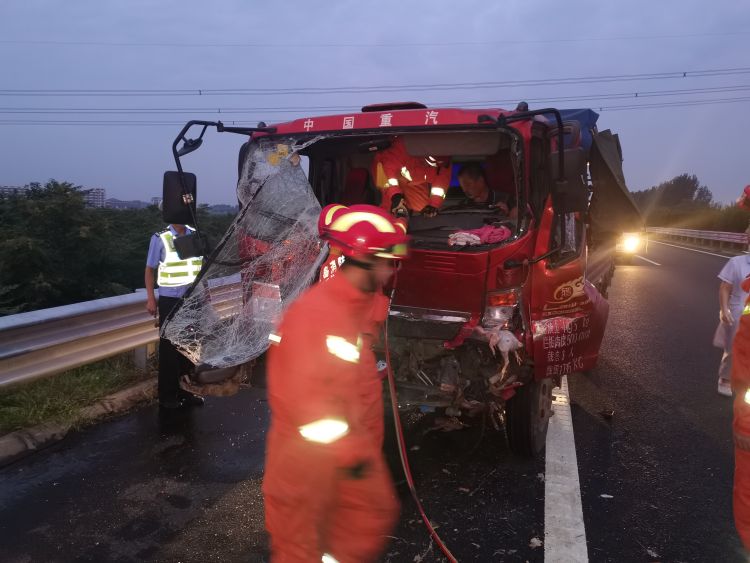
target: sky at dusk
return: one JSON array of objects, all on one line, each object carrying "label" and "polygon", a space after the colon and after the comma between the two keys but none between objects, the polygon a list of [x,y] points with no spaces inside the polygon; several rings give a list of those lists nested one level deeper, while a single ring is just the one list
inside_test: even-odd
[{"label": "sky at dusk", "polygon": [[[52,178],[107,190],[107,197],[148,200],[160,194],[163,170],[174,169],[170,145],[183,122],[194,118],[254,124],[261,120],[270,123],[329,113],[345,113],[367,104],[406,99],[436,105],[514,108],[518,100],[529,100],[530,107],[590,107],[600,113],[599,127],[620,133],[626,179],[632,191],[648,188],[682,173],[696,174],[720,202],[733,201],[750,181],[750,150],[746,138],[750,125],[750,3],[734,1],[624,2],[480,1],[278,2],[167,0],[118,2],[103,0],[2,0],[0,16],[0,185],[20,185]],[[208,132],[202,149],[184,158],[184,167],[198,175],[199,200],[205,203],[235,203],[236,161],[241,137]],[[197,90],[262,89],[286,92],[198,95]],[[311,88],[353,87],[365,87],[359,92],[309,92]],[[398,86],[418,86],[422,89],[399,92]],[[150,95],[136,95],[133,90],[150,91]]]}]

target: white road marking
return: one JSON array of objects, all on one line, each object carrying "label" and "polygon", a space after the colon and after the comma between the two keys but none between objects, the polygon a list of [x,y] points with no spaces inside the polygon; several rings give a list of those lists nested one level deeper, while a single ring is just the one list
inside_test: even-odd
[{"label": "white road marking", "polygon": [[692,248],[685,247],[653,240],[649,240],[649,244],[654,243],[659,244],[690,251],[709,255],[719,257],[726,259],[731,258],[731,255],[724,255],[705,251]]},{"label": "white road marking", "polygon": [[645,261],[652,264],[656,266],[661,266],[661,264],[649,259],[639,255],[635,255],[635,257]]},{"label": "white road marking", "polygon": [[550,419],[546,443],[545,487],[545,531],[544,554],[545,562],[588,562],[587,542],[583,517],[578,469],[571,413],[569,403],[569,395],[567,377],[563,377],[561,387],[553,390],[553,415]]}]

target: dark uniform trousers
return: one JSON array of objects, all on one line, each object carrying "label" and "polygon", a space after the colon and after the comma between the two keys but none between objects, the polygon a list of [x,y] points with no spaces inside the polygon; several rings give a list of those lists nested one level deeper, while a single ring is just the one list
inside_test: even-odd
[{"label": "dark uniform trousers", "polygon": [[[160,338],[159,343],[158,395],[160,401],[175,399],[180,388],[179,382],[181,375],[188,373],[192,367],[190,360],[180,353],[170,341],[164,338]],[[160,296],[158,300],[159,326],[163,326],[164,321],[179,302],[180,298]]]}]

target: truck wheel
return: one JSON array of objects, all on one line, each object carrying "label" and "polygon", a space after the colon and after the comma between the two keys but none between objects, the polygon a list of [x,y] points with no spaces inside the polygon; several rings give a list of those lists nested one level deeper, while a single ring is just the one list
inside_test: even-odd
[{"label": "truck wheel", "polygon": [[506,434],[510,449],[515,454],[528,457],[535,457],[542,451],[545,445],[551,410],[552,394],[552,380],[544,379],[539,381],[535,380],[517,389],[516,394],[506,402]]}]

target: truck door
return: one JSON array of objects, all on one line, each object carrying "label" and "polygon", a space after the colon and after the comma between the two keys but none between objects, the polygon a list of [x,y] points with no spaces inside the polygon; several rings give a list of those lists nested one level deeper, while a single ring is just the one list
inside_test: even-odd
[{"label": "truck door", "polygon": [[585,226],[580,213],[555,214],[550,196],[542,214],[535,252],[536,257],[557,249],[553,254],[531,266],[531,287],[530,314],[536,379],[558,377],[593,368],[597,360],[608,311],[608,304],[586,278],[586,235]]}]

